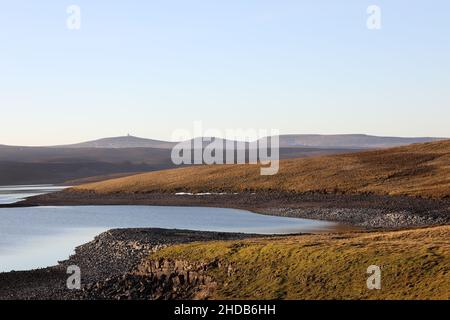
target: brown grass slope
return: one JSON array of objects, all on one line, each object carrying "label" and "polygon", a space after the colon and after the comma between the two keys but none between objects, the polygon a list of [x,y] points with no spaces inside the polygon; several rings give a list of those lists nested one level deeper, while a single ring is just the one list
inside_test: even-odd
[{"label": "brown grass slope", "polygon": [[[309,235],[275,238],[209,242],[201,242],[182,245],[170,246],[151,255],[149,259],[156,260],[161,258],[185,261],[190,263],[215,261],[217,267],[207,271],[217,284],[217,288],[211,298],[220,299],[445,299],[450,299],[450,226],[443,226],[431,228],[390,232],[357,233],[326,235]],[[366,283],[368,276],[367,269],[371,264],[381,267],[381,290],[368,290]]]},{"label": "brown grass slope", "polygon": [[177,192],[181,191],[198,192],[222,191],[227,192],[258,191],[305,192],[368,193],[443,198],[450,196],[450,140],[426,143],[381,150],[340,155],[313,157],[315,158],[281,160],[278,175],[261,177],[259,167],[255,165],[222,165],[200,166],[154,172],[79,186],[75,190],[86,190],[105,193]]}]

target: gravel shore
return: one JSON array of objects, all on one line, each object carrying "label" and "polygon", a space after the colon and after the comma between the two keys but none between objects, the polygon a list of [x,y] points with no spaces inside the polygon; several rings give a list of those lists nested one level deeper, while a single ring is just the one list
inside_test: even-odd
[{"label": "gravel shore", "polygon": [[[186,230],[151,229],[114,229],[98,235],[93,241],[76,248],[75,253],[68,260],[62,261],[56,266],[36,270],[0,273],[0,300],[21,299],[50,299],[54,300],[69,299],[96,299],[115,298],[105,296],[95,290],[103,283],[108,283],[115,280],[130,277],[129,273],[133,271],[145,257],[151,253],[168,245],[200,241],[242,239],[257,236],[255,235],[230,233],[192,231]],[[75,264],[81,269],[82,290],[67,290],[66,280],[70,275],[66,273],[67,267]]]}]

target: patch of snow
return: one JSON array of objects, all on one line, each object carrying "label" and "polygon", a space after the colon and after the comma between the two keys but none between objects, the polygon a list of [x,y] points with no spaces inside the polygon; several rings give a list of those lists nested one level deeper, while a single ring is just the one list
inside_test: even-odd
[{"label": "patch of snow", "polygon": [[182,195],[199,196],[216,195],[225,195],[229,194],[236,195],[239,193],[228,193],[224,192],[220,193],[215,193],[209,192],[197,193],[181,192],[177,192],[179,193],[175,193],[175,195]]}]

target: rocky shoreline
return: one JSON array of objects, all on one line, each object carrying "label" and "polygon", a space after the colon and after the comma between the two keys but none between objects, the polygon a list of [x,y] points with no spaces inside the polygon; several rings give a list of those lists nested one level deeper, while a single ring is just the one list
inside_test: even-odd
[{"label": "rocky shoreline", "polygon": [[[0,300],[32,299],[48,300],[109,299],[164,299],[207,298],[198,290],[212,285],[212,281],[201,275],[206,266],[183,266],[190,271],[190,280],[186,275],[181,282],[178,272],[182,272],[179,265],[170,267],[174,262],[159,261],[142,263],[149,254],[169,245],[199,241],[232,240],[257,237],[257,235],[230,233],[159,229],[154,229],[113,229],[99,235],[92,241],[76,248],[75,253],[69,259],[62,261],[56,266],[36,270],[0,273]],[[68,278],[67,267],[75,264],[81,269],[82,290],[69,290],[66,283]],[[143,272],[147,267],[154,271],[159,267],[159,272]]]},{"label": "rocky shoreline", "polygon": [[246,192],[238,194],[203,194],[199,195],[158,193],[124,193],[102,194],[69,190],[33,197],[21,202],[3,207],[31,206],[51,206],[110,205],[146,205],[169,206],[202,206],[232,208],[249,210],[257,213],[281,216],[333,221],[365,229],[393,229],[426,226],[450,224],[450,199],[429,199],[404,196],[388,196],[369,194],[283,193],[274,191],[266,192]]},{"label": "rocky shoreline", "polygon": [[[11,299],[190,299],[207,299],[215,289],[215,281],[206,275],[208,268],[218,266],[200,265],[191,265],[184,261],[148,261],[145,257],[169,245],[199,241],[228,240],[263,236],[245,234],[157,229],[115,229],[100,234],[92,241],[77,248],[74,255],[55,266],[37,270],[0,273],[0,300]],[[204,194],[200,195],[155,193],[115,194],[99,194],[67,190],[29,198],[25,201],[3,207],[45,206],[118,205],[203,206],[244,209],[262,214],[333,221],[368,230],[388,230],[450,224],[450,199],[439,200],[397,196],[383,196],[368,194],[353,195],[308,193],[304,194],[271,192],[261,193],[248,192],[240,194]],[[75,265],[81,268],[82,290],[68,290],[66,283],[68,276],[66,270],[69,265]]]},{"label": "rocky shoreline", "polygon": [[419,227],[441,225],[445,225],[450,223],[450,218],[447,212],[439,210],[433,210],[419,213],[408,210],[391,210],[371,208],[315,208],[311,209],[299,208],[269,208],[261,211],[271,215],[320,220],[334,221],[369,230],[383,230]]}]

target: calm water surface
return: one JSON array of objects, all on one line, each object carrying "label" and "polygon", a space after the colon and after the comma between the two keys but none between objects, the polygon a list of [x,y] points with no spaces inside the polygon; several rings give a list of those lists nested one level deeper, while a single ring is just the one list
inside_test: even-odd
[{"label": "calm water surface", "polygon": [[[242,210],[218,208],[192,207],[127,206],[68,206],[60,207],[0,208],[0,272],[15,270],[25,270],[44,267],[57,264],[57,261],[67,259],[73,252],[75,247],[92,240],[98,234],[112,228],[156,227],[210,231],[240,232],[249,233],[276,234],[331,231],[338,228],[338,224],[329,222],[262,215]],[[29,192],[29,187],[14,187],[9,195],[3,186],[1,199],[12,199],[23,188]],[[54,190],[44,185],[40,190],[37,186],[33,192],[44,193]]]},{"label": "calm water surface", "polygon": [[59,191],[64,189],[68,187],[66,187],[47,185],[22,185],[18,186],[0,186],[0,204],[9,204],[17,202],[23,200],[28,197],[34,196],[51,192]]}]

